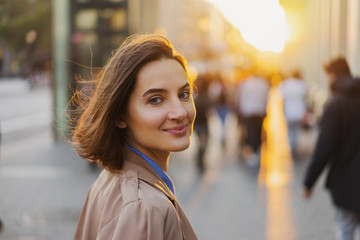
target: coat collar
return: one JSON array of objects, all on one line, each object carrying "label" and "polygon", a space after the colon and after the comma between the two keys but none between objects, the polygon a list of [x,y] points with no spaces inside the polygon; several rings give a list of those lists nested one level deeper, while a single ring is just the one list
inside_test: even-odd
[{"label": "coat collar", "polygon": [[123,171],[134,169],[138,172],[139,179],[140,179],[154,187],[164,193],[171,201],[175,201],[175,197],[171,190],[168,187],[163,181],[161,178],[151,166],[150,164],[146,162],[143,158],[131,150],[125,147],[123,149],[124,161],[125,159],[124,164],[122,170]]},{"label": "coat collar", "polygon": [[184,212],[173,193],[167,186],[156,172],[151,166],[150,164],[146,162],[143,158],[128,148],[124,147],[123,149],[124,163],[122,171],[132,170],[136,170],[138,174],[138,178],[152,186],[165,194],[172,203],[175,208],[178,215],[181,227],[184,240],[197,240],[196,234],[193,229]]}]

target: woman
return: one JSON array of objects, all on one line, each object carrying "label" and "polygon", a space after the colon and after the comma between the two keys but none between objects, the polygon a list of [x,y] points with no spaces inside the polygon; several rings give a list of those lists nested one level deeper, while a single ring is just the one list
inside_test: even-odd
[{"label": "woman", "polygon": [[133,239],[167,239],[172,240],[197,238],[188,220],[176,199],[172,180],[166,175],[170,153],[184,150],[189,147],[195,113],[192,95],[192,84],[188,76],[184,59],[176,53],[171,44],[166,38],[155,35],[136,35],[128,38],[111,58],[101,73],[93,96],[74,130],[73,141],[76,150],[81,157],[98,162],[104,169],[90,189],[78,223],[74,239]]}]

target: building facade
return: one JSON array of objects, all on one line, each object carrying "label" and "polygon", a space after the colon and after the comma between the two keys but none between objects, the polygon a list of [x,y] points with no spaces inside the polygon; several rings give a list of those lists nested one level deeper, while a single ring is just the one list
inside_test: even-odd
[{"label": "building facade", "polygon": [[[322,66],[331,59],[341,56],[345,57],[348,61],[351,69],[355,76],[360,76],[360,1],[356,0],[319,0],[315,1],[311,0],[304,1],[294,0],[279,0],[286,10],[290,21],[290,27],[301,31],[297,34],[297,39],[290,39],[282,56],[282,65],[285,70],[300,68],[302,71],[305,79],[310,87],[310,94],[316,105],[320,115],[323,104],[329,96],[329,90],[327,78]],[[291,18],[295,15],[299,16],[294,21],[292,27]]]}]

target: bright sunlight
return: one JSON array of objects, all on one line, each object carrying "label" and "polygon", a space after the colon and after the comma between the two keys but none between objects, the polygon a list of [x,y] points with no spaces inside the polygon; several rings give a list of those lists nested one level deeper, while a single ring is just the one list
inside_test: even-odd
[{"label": "bright sunlight", "polygon": [[262,51],[282,52],[289,37],[289,28],[286,21],[285,12],[278,0],[239,0],[235,1],[231,0],[207,0],[210,2],[220,10],[224,15],[235,27],[239,29],[245,41],[247,41],[258,49]]}]

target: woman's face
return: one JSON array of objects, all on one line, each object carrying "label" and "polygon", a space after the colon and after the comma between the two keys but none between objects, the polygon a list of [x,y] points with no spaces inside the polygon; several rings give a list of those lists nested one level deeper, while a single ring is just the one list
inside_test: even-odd
[{"label": "woman's face", "polygon": [[142,67],[138,74],[134,90],[130,96],[126,119],[122,120],[123,127],[127,127],[127,133],[130,138],[130,143],[134,144],[137,149],[150,157],[157,156],[183,150],[189,147],[195,113],[193,99],[191,93],[191,87],[188,80],[187,75],[180,63],[172,59],[163,59],[151,62]]}]

